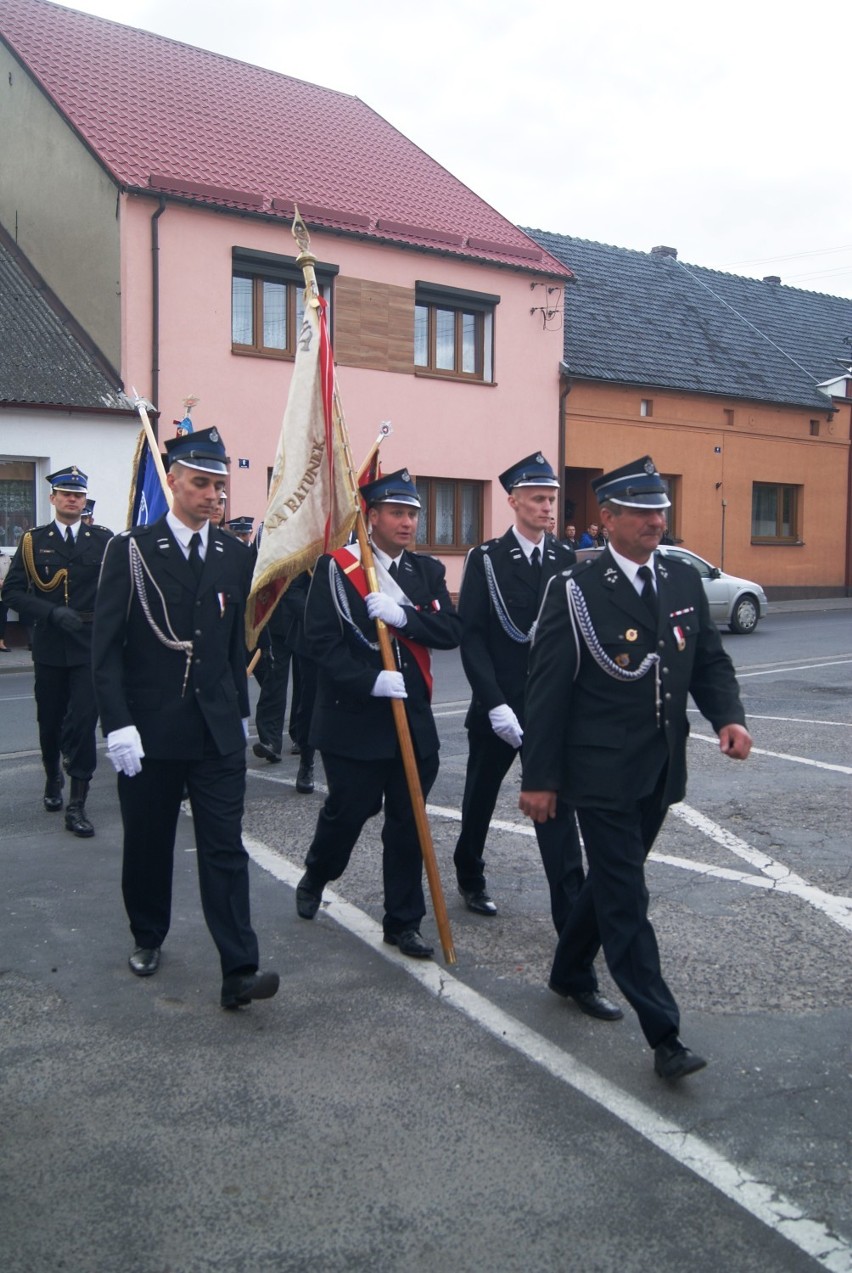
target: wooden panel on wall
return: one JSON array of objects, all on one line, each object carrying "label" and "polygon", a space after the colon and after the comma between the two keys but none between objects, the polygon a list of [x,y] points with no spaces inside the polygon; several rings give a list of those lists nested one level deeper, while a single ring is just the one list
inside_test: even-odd
[{"label": "wooden panel on wall", "polygon": [[342,365],[412,374],[414,369],[414,290],[371,281],[339,276],[335,283],[334,302],[334,347],[336,360]]}]

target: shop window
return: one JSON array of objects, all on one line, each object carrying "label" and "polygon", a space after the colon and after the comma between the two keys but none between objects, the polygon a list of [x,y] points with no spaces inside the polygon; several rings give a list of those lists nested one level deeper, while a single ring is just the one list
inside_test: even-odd
[{"label": "shop window", "polygon": [[12,552],[16,549],[22,535],[36,525],[36,464],[32,461],[0,461],[0,547]]}]

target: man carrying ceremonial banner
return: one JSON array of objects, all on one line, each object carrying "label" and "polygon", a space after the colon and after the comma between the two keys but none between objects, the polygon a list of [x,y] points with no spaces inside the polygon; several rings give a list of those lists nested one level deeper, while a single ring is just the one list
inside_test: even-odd
[{"label": "man carrying ceremonial banner", "polygon": [[[318,293],[307,231],[297,209],[292,230],[301,250],[296,262],[303,268],[306,283],[304,320],[299,335],[293,375],[274,467],[267,513],[246,614],[246,641],[250,650],[290,582],[303,571],[314,567],[319,556],[343,547],[354,525],[357,532],[360,564],[369,594],[383,600],[354,474],[345,423],[334,383],[333,357],[326,324],[325,304]],[[399,695],[384,698],[383,708],[388,710],[396,731],[395,762],[407,788],[409,811],[405,819],[419,843],[431,893],[436,922],[447,963],[456,962],[425,805],[419,768],[406,712],[404,687]],[[375,669],[369,676],[371,686],[382,678],[403,681],[384,613],[374,605],[369,610],[370,634],[365,649]],[[379,793],[377,806],[366,809],[346,851],[347,858],[366,818],[381,809],[382,797]],[[332,816],[336,806],[328,762],[323,754],[330,790],[323,813]],[[311,884],[320,884],[313,913],[319,908],[322,885],[338,875],[339,871],[311,878]],[[448,628],[457,619],[444,586],[442,596]],[[416,929],[417,920],[406,928],[394,925],[392,944],[400,946],[399,935]],[[321,672],[334,681],[330,648]],[[459,642],[454,639],[427,642],[448,649]],[[336,652],[348,657],[352,651],[343,640]],[[308,917],[306,899],[298,898],[300,913]],[[420,957],[428,950],[424,949],[405,951]],[[384,834],[386,859],[390,849]]]}]

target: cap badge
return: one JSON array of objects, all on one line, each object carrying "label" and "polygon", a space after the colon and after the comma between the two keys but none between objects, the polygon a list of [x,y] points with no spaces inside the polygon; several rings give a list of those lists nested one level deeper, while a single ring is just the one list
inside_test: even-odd
[{"label": "cap badge", "polygon": [[543,455],[540,453],[538,453],[535,458],[535,463],[539,464],[543,464],[545,463]]},{"label": "cap badge", "polygon": [[401,474],[402,481],[406,482],[410,482],[411,480],[410,474],[408,470],[404,469]]},{"label": "cap badge", "polygon": [[644,470],[647,474],[651,474],[655,472],[655,466],[652,460],[648,459],[643,466]]},{"label": "cap badge", "polygon": [[218,443],[220,439],[218,432],[215,428],[212,428],[209,433],[209,439],[214,443]]}]

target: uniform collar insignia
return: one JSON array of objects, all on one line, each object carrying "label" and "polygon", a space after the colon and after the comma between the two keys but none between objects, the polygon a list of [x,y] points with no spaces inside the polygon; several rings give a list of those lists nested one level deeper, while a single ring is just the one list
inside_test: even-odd
[{"label": "uniform collar insignia", "polygon": [[656,570],[659,575],[664,578],[668,579],[668,572],[665,566],[662,561],[658,560],[656,564]]},{"label": "uniform collar insignia", "polygon": [[609,566],[604,573],[604,579],[611,584],[615,584],[619,577],[619,572],[615,566]]}]

